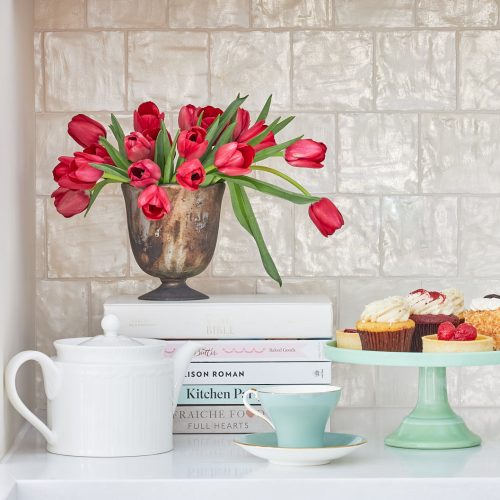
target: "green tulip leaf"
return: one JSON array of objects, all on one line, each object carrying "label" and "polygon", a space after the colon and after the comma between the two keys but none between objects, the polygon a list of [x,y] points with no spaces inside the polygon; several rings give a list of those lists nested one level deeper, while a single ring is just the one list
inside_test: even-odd
[{"label": "green tulip leaf", "polygon": [[160,166],[165,164],[165,150],[164,152],[165,144],[165,132],[163,128],[161,128],[156,139],[155,143],[154,162]]},{"label": "green tulip leaf", "polygon": [[122,182],[126,183],[130,182],[129,177],[124,175],[122,171],[116,167],[111,165],[96,163],[89,163],[89,165],[97,169],[109,174],[118,182]]},{"label": "green tulip leaf", "polygon": [[266,120],[267,117],[270,109],[272,98],[272,94],[271,94],[266,101],[266,102],[263,107],[256,120],[256,122],[263,120]]},{"label": "green tulip leaf", "polygon": [[115,164],[117,168],[122,170],[126,173],[130,164],[130,162],[122,156],[118,150],[114,146],[109,143],[105,137],[101,137],[99,141],[102,146],[104,147]]},{"label": "green tulip leaf", "polygon": [[117,142],[119,149],[120,154],[124,157],[126,157],[126,153],[124,143],[124,139],[125,135],[123,130],[115,115],[111,113],[111,119],[112,123],[109,127],[113,134]]},{"label": "green tulip leaf", "polygon": [[263,265],[269,276],[282,287],[282,280],[274,262],[268,250],[249,200],[244,188],[239,185],[232,182],[228,182],[233,209],[237,219],[245,230],[251,234],[255,241],[260,254]]},{"label": "green tulip leaf", "polygon": [[259,134],[253,138],[249,141],[248,142],[249,145],[253,146],[257,145],[264,140],[271,131],[278,125],[281,118],[282,117],[279,117],[276,119]]},{"label": "green tulip leaf", "polygon": [[308,204],[313,203],[319,200],[319,197],[290,191],[264,181],[247,176],[229,176],[219,173],[218,172],[218,177],[229,183],[229,181],[241,187],[247,187],[258,191],[262,193],[284,199],[296,204]]},{"label": "green tulip leaf", "polygon": [[277,156],[282,156],[278,154],[282,151],[295,143],[304,136],[300,136],[290,140],[261,150],[256,153],[254,158],[254,162],[258,163],[259,162],[270,157]]},{"label": "green tulip leaf", "polygon": [[171,182],[174,171],[174,157],[175,157],[177,141],[180,133],[180,131],[178,130],[175,137],[165,161],[162,178],[162,184],[167,184]]}]

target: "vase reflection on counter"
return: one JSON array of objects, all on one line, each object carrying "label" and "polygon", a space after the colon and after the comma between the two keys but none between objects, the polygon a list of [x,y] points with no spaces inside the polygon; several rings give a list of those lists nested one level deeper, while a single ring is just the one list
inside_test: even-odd
[{"label": "vase reflection on counter", "polygon": [[207,299],[206,295],[191,288],[186,284],[186,279],[197,275],[204,271],[213,257],[217,240],[221,206],[225,185],[220,183],[193,191],[189,191],[178,185],[160,186],[166,191],[171,204],[171,210],[167,217],[152,221],[145,217],[136,200],[142,191],[127,184],[121,184],[126,206],[128,228],[131,246],[136,262],[145,273],[161,279],[162,284],[158,288],[139,297],[140,299],[162,301]]}]

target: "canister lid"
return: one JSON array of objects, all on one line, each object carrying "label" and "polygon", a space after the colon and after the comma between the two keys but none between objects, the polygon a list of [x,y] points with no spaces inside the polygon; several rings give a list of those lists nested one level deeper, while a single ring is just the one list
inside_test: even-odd
[{"label": "canister lid", "polygon": [[103,335],[99,335],[86,339],[78,345],[97,347],[136,347],[144,344],[138,340],[128,337],[119,335],[118,333],[120,325],[118,318],[113,314],[109,314],[104,316],[101,322],[101,326],[104,333]]}]

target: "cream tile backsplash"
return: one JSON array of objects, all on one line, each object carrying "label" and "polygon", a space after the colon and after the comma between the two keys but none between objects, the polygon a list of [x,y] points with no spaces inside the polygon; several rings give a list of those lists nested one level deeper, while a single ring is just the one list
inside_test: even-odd
[{"label": "cream tile backsplash", "polygon": [[[238,92],[251,94],[247,107],[255,112],[272,91],[276,113],[297,115],[296,123],[283,136],[301,133],[325,141],[330,148],[323,171],[297,171],[297,175],[313,192],[330,195],[342,210],[347,224],[339,234],[325,240],[310,223],[305,209],[254,195],[264,234],[285,280],[281,293],[325,292],[336,306],[336,324],[351,326],[365,303],[384,295],[399,294],[421,286],[433,288],[462,287],[468,302],[473,296],[500,291],[500,56],[499,5],[493,0],[158,0],[37,0],[35,37],[37,237],[37,348],[52,353],[52,339],[97,333],[104,298],[113,293],[140,293],[152,286],[152,281],[138,269],[129,251],[121,192],[115,187],[100,198],[89,216],[65,220],[54,212],[50,198],[54,185],[50,175],[59,155],[77,149],[65,133],[67,119],[80,110],[104,121],[110,110],[131,126],[131,112],[140,101],[153,99],[167,112],[167,123],[174,124],[180,103],[225,105]],[[218,246],[211,268],[192,282],[208,293],[277,293],[281,291],[265,275],[252,242],[226,210],[223,215]],[[334,366],[335,382],[345,387],[343,405],[407,405],[415,402],[416,370],[348,366]],[[495,383],[500,367],[454,370],[449,377],[451,399],[463,405],[488,406],[500,402]],[[292,168],[272,161],[287,171]]]}]

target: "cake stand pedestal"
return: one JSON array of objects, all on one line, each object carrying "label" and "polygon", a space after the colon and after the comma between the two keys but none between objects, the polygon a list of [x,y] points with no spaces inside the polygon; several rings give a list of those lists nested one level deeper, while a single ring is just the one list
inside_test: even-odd
[{"label": "cake stand pedestal", "polygon": [[367,365],[419,367],[419,383],[417,404],[411,413],[405,418],[397,429],[385,438],[385,444],[394,447],[418,449],[443,449],[466,448],[481,445],[481,438],[469,430],[462,418],[455,413],[449,404],[447,392],[446,367],[453,366],[472,366],[500,364],[500,351],[472,353],[416,353],[354,350],[337,348],[336,342],[329,342],[325,348],[326,357],[335,362]]}]

